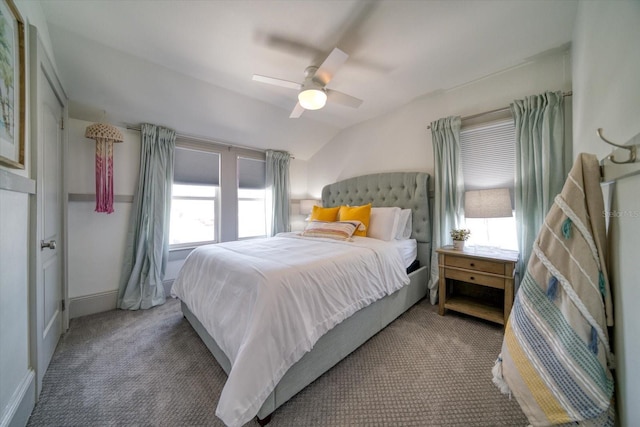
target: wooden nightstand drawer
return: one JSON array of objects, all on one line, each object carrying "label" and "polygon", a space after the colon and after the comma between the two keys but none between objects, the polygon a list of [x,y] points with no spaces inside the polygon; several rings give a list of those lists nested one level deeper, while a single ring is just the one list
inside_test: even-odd
[{"label": "wooden nightstand drawer", "polygon": [[504,285],[505,281],[504,278],[473,272],[464,271],[451,269],[447,269],[445,275],[446,278],[490,287],[501,289],[504,289]]},{"label": "wooden nightstand drawer", "polygon": [[455,267],[497,274],[505,274],[504,262],[494,262],[475,258],[463,257],[459,257],[448,255],[445,259],[445,265]]}]

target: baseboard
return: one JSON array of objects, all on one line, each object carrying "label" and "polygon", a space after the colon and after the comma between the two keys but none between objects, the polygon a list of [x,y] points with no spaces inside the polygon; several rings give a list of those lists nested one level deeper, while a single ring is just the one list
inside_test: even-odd
[{"label": "baseboard", "polygon": [[29,369],[21,383],[14,393],[4,413],[0,422],[0,427],[25,427],[35,406],[35,372]]},{"label": "baseboard", "polygon": [[117,305],[118,290],[106,292],[73,298],[70,298],[69,305],[69,316],[71,319],[92,314],[103,312],[116,309]]},{"label": "baseboard", "polygon": [[[118,290],[89,295],[70,299],[69,306],[69,315],[70,319],[98,313],[116,309],[117,305]],[[174,281],[175,280],[172,279],[163,281],[163,287],[167,298],[170,297],[171,288]]]}]

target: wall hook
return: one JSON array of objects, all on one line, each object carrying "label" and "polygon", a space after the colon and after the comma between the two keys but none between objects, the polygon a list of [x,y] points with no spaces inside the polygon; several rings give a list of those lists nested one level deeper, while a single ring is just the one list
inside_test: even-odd
[{"label": "wall hook", "polygon": [[618,164],[622,164],[635,163],[637,154],[636,149],[636,145],[631,145],[629,146],[617,144],[609,140],[603,136],[602,132],[602,128],[598,128],[597,131],[598,136],[605,142],[610,145],[629,151],[629,158],[624,161],[619,161],[615,160],[613,154],[608,156],[611,162]]}]

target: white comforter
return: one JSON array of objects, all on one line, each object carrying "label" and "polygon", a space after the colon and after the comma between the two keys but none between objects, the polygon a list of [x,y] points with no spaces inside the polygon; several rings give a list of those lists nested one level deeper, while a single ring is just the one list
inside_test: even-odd
[{"label": "white comforter", "polygon": [[172,295],[182,300],[199,320],[231,361],[231,369],[215,414],[229,426],[239,426],[253,418],[286,371],[308,351],[323,334],[358,310],[410,283],[400,254],[391,244],[380,240],[356,237],[353,242],[301,237],[293,233],[285,233],[269,239],[230,242],[198,248],[190,254],[173,285]]}]

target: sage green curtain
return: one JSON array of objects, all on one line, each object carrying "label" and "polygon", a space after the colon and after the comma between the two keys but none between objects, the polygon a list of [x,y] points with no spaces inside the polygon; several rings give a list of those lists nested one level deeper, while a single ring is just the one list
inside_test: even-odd
[{"label": "sage green curtain", "polygon": [[163,304],[165,300],[163,282],[168,256],[169,229],[175,146],[175,131],[149,124],[143,124],[141,128],[141,146],[138,184],[134,197],[118,297],[118,308],[131,310],[144,309]]},{"label": "sage green curtain", "polygon": [[450,243],[450,230],[454,228],[460,228],[464,222],[463,207],[464,183],[462,172],[460,145],[460,137],[461,117],[447,117],[431,123],[432,142],[434,155],[434,174],[435,192],[433,217],[432,252],[430,280],[428,286],[430,290],[430,303],[436,304],[438,296],[439,273],[438,262],[438,257],[435,249]]},{"label": "sage green curtain", "polygon": [[270,227],[269,235],[273,236],[281,232],[290,231],[289,208],[290,179],[289,174],[290,154],[282,151],[266,150],[266,183],[268,203],[271,208],[267,213],[270,220],[268,224]]},{"label": "sage green curtain", "polygon": [[520,258],[518,271],[522,271],[527,266],[534,242],[556,195],[560,193],[571,166],[571,143],[565,140],[564,107],[562,92],[547,92],[540,95],[529,96],[521,100],[515,100],[511,105],[516,131],[516,167],[515,190],[515,209],[517,233]]}]

